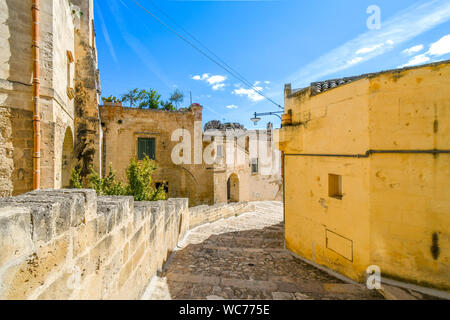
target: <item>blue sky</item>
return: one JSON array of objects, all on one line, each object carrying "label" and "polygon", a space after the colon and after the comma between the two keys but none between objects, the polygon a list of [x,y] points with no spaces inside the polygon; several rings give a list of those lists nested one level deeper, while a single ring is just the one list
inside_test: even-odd
[{"label": "blue sky", "polygon": [[[181,26],[270,98],[283,105],[284,83],[292,83],[293,88],[305,87],[312,81],[322,80],[450,59],[450,0],[413,1],[409,0],[338,0],[309,1],[303,0],[229,1],[177,0],[136,0],[182,35],[187,36],[176,24]],[[176,87],[185,94],[184,106],[189,105],[189,91],[194,101],[204,106],[203,121],[215,120],[239,122],[250,128],[255,128],[250,120],[253,113],[278,110],[276,106],[247,88],[232,76],[181,40],[136,5],[133,0],[94,0],[99,64],[103,96],[113,95],[118,96],[133,88],[155,88],[166,100]],[[366,12],[370,5],[378,5],[381,15],[381,29],[369,30],[366,22],[371,15]],[[269,120],[279,126],[277,117],[264,117],[257,127],[264,127]]]}]

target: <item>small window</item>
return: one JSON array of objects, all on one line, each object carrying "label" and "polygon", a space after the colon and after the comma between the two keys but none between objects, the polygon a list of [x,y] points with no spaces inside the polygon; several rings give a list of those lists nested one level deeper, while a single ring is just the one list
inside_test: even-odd
[{"label": "small window", "polygon": [[217,148],[217,156],[218,158],[222,158],[223,155],[222,150],[222,145],[218,145]]},{"label": "small window", "polygon": [[142,160],[146,157],[144,156],[149,156],[149,158],[155,160],[155,138],[138,138],[138,160]]},{"label": "small window", "polygon": [[251,161],[251,172],[252,174],[257,173],[258,173],[259,169],[258,167],[259,163],[258,158],[253,158]]},{"label": "small window", "polygon": [[342,176],[333,174],[329,174],[328,176],[329,192],[329,197],[335,198],[341,200],[343,196],[342,189]]}]

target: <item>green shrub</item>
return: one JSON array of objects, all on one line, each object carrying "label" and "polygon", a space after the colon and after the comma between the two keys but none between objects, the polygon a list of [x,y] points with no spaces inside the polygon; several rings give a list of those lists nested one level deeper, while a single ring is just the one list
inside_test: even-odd
[{"label": "green shrub", "polygon": [[81,175],[81,169],[78,169],[78,170],[74,168],[72,171],[71,176],[71,187],[74,188],[83,188],[83,183]]},{"label": "green shrub", "polygon": [[139,161],[134,158],[130,159],[130,162],[126,170],[127,184],[121,182],[116,180],[116,175],[111,165],[110,165],[108,174],[104,177],[102,177],[91,167],[90,173],[84,181],[81,176],[80,170],[73,169],[72,174],[71,184],[73,188],[88,188],[96,190],[98,195],[126,195],[133,196],[136,201],[147,201],[166,200],[166,195],[162,186],[158,189],[154,189],[151,184],[152,180],[152,175],[157,167],[155,162],[146,156],[143,160]]}]

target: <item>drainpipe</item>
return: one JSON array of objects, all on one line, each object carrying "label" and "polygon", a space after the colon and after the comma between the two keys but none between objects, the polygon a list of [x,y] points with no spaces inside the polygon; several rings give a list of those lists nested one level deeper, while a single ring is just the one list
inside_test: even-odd
[{"label": "drainpipe", "polygon": [[33,22],[32,27],[32,40],[33,62],[33,97],[34,101],[33,116],[33,131],[34,139],[33,162],[33,189],[39,189],[40,185],[40,145],[41,141],[40,132],[40,118],[39,97],[40,93],[39,70],[40,72],[39,63],[39,58],[40,54],[39,47],[39,0],[32,0],[32,18]]}]

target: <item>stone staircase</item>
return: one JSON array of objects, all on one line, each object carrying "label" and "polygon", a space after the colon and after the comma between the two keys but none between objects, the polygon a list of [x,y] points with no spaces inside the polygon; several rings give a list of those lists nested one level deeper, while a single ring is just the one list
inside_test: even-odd
[{"label": "stone staircase", "polygon": [[168,260],[160,274],[154,278],[144,294],[143,299],[286,299],[290,300],[319,299],[382,299],[378,292],[370,291],[359,285],[347,284],[297,259],[284,250],[282,202],[252,202],[253,211],[197,227],[189,232],[185,238],[179,242],[177,249]]}]

